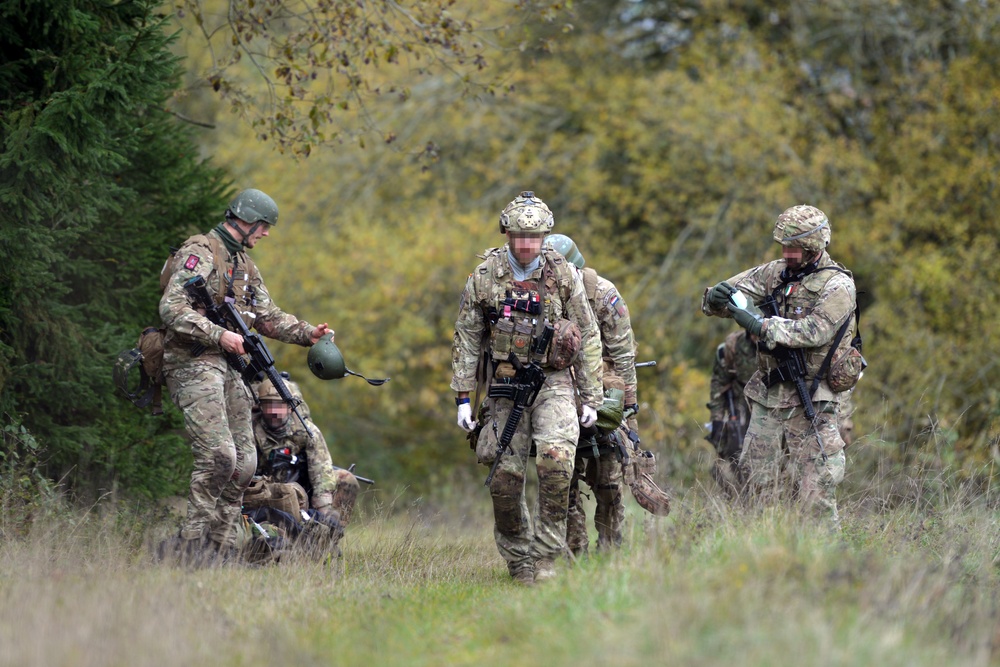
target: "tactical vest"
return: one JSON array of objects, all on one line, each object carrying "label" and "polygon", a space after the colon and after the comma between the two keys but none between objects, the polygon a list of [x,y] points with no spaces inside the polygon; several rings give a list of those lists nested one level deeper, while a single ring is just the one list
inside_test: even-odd
[{"label": "tactical vest", "polygon": [[[231,265],[229,261],[229,252],[221,238],[216,234],[201,234],[190,237],[184,245],[188,245],[192,242],[210,247],[213,259],[214,279],[208,284],[216,304],[222,304],[231,291],[235,306],[248,328],[254,325],[256,300],[249,280],[256,272],[256,267],[252,259],[243,250],[236,255]],[[161,292],[165,290],[175,272],[179,269],[187,258],[174,251],[165,263],[160,276]]]},{"label": "tactical vest", "polygon": [[491,357],[495,364],[506,362],[512,352],[521,364],[532,360],[538,361],[542,367],[549,365],[551,345],[547,346],[542,354],[531,354],[538,334],[546,322],[552,324],[566,315],[562,311],[562,303],[569,300],[573,277],[561,256],[544,248],[543,286],[539,280],[509,281],[502,293],[497,289],[494,276],[500,262],[507,262],[506,253],[499,248],[491,253],[480,268],[477,278],[483,281],[483,292],[488,291],[492,296],[491,302],[483,305],[486,311],[485,315],[490,325],[490,335],[489,346]]},{"label": "tactical vest", "polygon": [[[777,302],[780,317],[791,320],[800,320],[811,314],[819,299],[819,294],[825,289],[827,282],[841,273],[851,278],[850,272],[840,266],[825,266],[803,277],[800,281],[779,284],[771,291]],[[846,330],[847,338],[837,339],[837,349],[833,350],[833,341],[818,347],[803,349],[806,366],[806,376],[808,383],[813,381],[828,355],[838,355],[844,351],[840,349],[849,347],[856,325],[856,313],[848,317]],[[768,353],[767,348],[757,347],[763,354],[759,356],[760,367],[766,378],[777,365],[776,359]]]}]

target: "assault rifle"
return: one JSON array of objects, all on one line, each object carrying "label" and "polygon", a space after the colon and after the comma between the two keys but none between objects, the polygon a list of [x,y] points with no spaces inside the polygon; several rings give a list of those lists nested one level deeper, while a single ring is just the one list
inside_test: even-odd
[{"label": "assault rifle", "polygon": [[[269,466],[277,481],[281,483],[287,483],[296,482],[303,486],[308,492],[311,488],[308,481],[308,462],[306,458],[292,453],[290,448],[285,447],[271,451],[268,457]],[[351,464],[346,470],[354,475],[358,481],[371,485],[376,482],[372,479],[360,476],[354,472],[355,464]],[[333,464],[333,470],[345,470]]]},{"label": "assault rifle", "polygon": [[[256,379],[262,374],[270,380],[280,397],[285,402],[308,431],[308,426],[298,410],[299,401],[290,392],[274,365],[275,361],[264,341],[259,334],[251,332],[236,309],[232,297],[227,296],[222,304],[217,304],[208,291],[205,279],[200,276],[195,276],[184,283],[184,288],[192,302],[192,307],[204,310],[205,315],[212,323],[239,334],[243,337],[243,346],[246,351],[246,356],[225,351],[225,356],[230,365],[238,371],[249,388]],[[196,349],[195,356],[201,352]]]},{"label": "assault rifle", "polygon": [[[514,403],[498,442],[499,448],[484,485],[488,488],[503,455],[509,448],[524,410],[532,405],[545,381],[545,374],[537,361],[531,361],[526,365],[522,364],[512,351],[507,359],[515,369],[515,374],[510,384],[491,386],[489,396],[495,398],[510,398]],[[539,336],[532,350],[532,355],[543,355],[548,347],[554,331],[552,325],[547,325]]]},{"label": "assault rifle", "polygon": [[[802,349],[778,345],[772,350],[767,350],[778,362],[778,366],[763,377],[764,385],[770,387],[780,382],[793,382],[803,406],[806,417],[810,420],[818,441],[821,455],[825,463],[827,457],[819,431],[816,427],[816,412],[805,380],[807,369],[804,354]],[[780,317],[779,307],[776,299],[773,294],[767,296],[761,304],[761,311],[765,318]]]}]

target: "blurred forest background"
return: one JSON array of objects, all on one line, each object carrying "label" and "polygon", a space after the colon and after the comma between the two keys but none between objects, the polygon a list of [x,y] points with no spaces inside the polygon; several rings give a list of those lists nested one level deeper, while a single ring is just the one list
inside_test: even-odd
[{"label": "blurred forest background", "polygon": [[[553,208],[557,231],[574,237],[589,264],[616,284],[629,303],[641,360],[657,360],[657,368],[640,370],[640,434],[661,459],[661,476],[674,489],[706,479],[712,453],[703,431],[713,350],[734,324],[700,315],[703,288],[780,253],[770,234],[775,217],[788,206],[807,202],[827,212],[833,228],[831,255],[855,272],[869,369],[855,391],[855,432],[847,483],[928,473],[988,484],[1000,455],[1000,264],[997,260],[998,163],[1000,152],[1000,13],[993,2],[952,0],[874,1],[667,0],[353,3],[258,0],[254,3],[47,0],[0,3],[0,203],[0,402],[4,439],[0,462],[5,507],[58,488],[85,502],[105,494],[149,500],[186,490],[191,459],[175,409],[154,418],[114,394],[112,361],[147,325],[157,323],[158,273],[169,247],[218,223],[231,193],[252,186],[272,194],[281,209],[279,224],[253,253],[277,305],[314,323],[329,321],[351,370],[393,381],[377,389],[356,378],[322,383],[306,371],[306,349],[273,343],[279,366],[301,382],[314,418],[327,435],[335,462],[410,494],[445,497],[483,475],[454,421],[449,350],[460,290],[482,249],[502,243],[496,223],[501,208],[521,190],[532,189]],[[324,20],[310,25],[305,6]]]}]

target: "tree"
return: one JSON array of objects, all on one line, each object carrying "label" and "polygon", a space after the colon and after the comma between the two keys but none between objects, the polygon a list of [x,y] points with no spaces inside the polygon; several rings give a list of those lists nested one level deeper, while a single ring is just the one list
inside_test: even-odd
[{"label": "tree", "polygon": [[[492,94],[502,87],[503,70],[489,75],[488,51],[505,32],[536,19],[553,22],[564,13],[564,2],[521,0],[502,9],[475,14],[452,0],[424,0],[357,2],[341,0],[180,0],[176,16],[186,31],[195,36],[210,53],[209,61],[198,73],[195,85],[208,86],[230,104],[232,110],[252,126],[258,139],[273,141],[279,149],[307,157],[317,146],[333,146],[356,139],[364,146],[364,134],[375,132],[385,143],[395,142],[398,130],[391,122],[377,121],[368,113],[368,104],[381,96],[407,100],[421,80],[447,71],[467,90]],[[519,48],[546,48],[546,40],[534,44],[520,43]]]},{"label": "tree", "polygon": [[142,326],[157,323],[158,274],[171,244],[176,245],[194,225],[199,227],[224,210],[225,175],[200,159],[189,128],[163,109],[177,83],[179,60],[171,55],[155,1],[133,0],[111,4],[87,0],[49,0],[35,3],[5,3],[0,10],[0,136],[0,200],[5,211],[0,227],[0,404],[4,422],[22,423],[47,451],[46,473],[87,496],[118,483],[132,491],[158,495],[181,485],[188,454],[181,440],[169,432],[177,420],[153,421],[114,397],[110,376],[115,353],[132,346]]}]

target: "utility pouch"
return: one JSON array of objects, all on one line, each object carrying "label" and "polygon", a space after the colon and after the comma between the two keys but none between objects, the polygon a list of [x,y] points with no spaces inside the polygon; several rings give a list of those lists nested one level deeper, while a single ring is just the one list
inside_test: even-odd
[{"label": "utility pouch", "polygon": [[527,362],[528,355],[531,349],[533,341],[533,327],[530,321],[526,320],[520,320],[514,326],[514,332],[512,338],[512,347],[511,349],[518,358],[523,363]]},{"label": "utility pouch", "polygon": [[493,328],[490,346],[492,357],[494,361],[506,361],[512,349],[514,329],[514,322],[508,318],[498,319]]},{"label": "utility pouch", "polygon": [[828,385],[832,391],[837,392],[846,391],[854,387],[860,378],[867,364],[860,351],[856,347],[848,346],[844,352],[831,363],[826,380]]},{"label": "utility pouch", "polygon": [[557,370],[562,370],[569,367],[576,358],[582,346],[582,333],[578,326],[575,322],[565,319],[558,319],[554,326],[553,342],[550,347],[547,363]]}]

